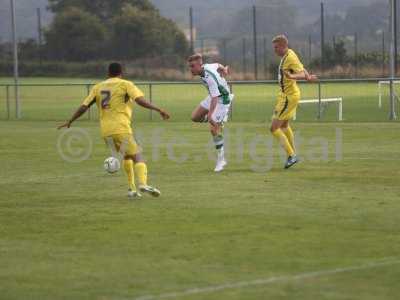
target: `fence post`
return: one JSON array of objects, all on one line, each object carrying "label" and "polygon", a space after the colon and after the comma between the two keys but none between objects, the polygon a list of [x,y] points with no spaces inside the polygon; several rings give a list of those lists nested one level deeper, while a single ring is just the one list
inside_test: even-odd
[{"label": "fence post", "polygon": [[[153,99],[152,94],[152,85],[153,84],[149,83],[149,100],[151,104],[153,102],[152,99],[153,101],[152,97]],[[153,119],[153,112],[154,111],[150,110],[150,121],[154,120]]]},{"label": "fence post", "polygon": [[390,43],[390,81],[389,79],[390,87],[390,107],[389,120],[396,120],[395,103],[396,97],[393,84],[394,84],[394,79],[396,76],[396,62],[397,60],[396,55],[397,55],[396,51],[397,45],[396,47],[397,41],[396,32],[396,0],[390,0],[391,9],[391,13],[390,32],[391,36]]},{"label": "fence post", "polygon": [[324,4],[325,3],[321,2],[321,10],[320,14],[321,26],[320,32],[321,34],[321,39],[320,43],[321,49],[321,73],[323,73],[325,62],[324,63],[325,57],[325,48],[324,50],[325,44],[325,32],[324,15],[325,15],[324,10]]},{"label": "fence post", "polygon": [[242,65],[243,79],[245,79],[245,75],[247,71],[246,58],[246,38],[243,38],[242,51]]},{"label": "fence post", "polygon": [[395,102],[396,95],[394,87],[394,81],[393,77],[391,77],[389,83],[390,104],[390,108],[389,119],[392,120],[396,120],[397,118],[396,113],[396,109],[395,105],[396,101]]},{"label": "fence post", "polygon": [[258,55],[257,36],[257,18],[256,7],[257,6],[253,5],[253,32],[254,56],[254,76],[256,81],[258,78]]},{"label": "fence post", "polygon": [[192,55],[194,52],[194,32],[193,15],[193,9],[191,5],[189,8],[189,14],[190,32],[190,51]]},{"label": "fence post", "polygon": [[382,54],[382,75],[380,76],[384,77],[385,75],[385,34],[383,30],[382,32],[382,50],[381,48]]},{"label": "fence post", "polygon": [[354,35],[354,60],[355,74],[355,78],[359,77],[358,76],[358,35],[356,32]]},{"label": "fence post", "polygon": [[6,85],[6,104],[7,116],[7,120],[10,120],[10,105],[9,90],[9,85]]},{"label": "fence post", "polygon": [[[88,120],[91,120],[91,109],[89,105],[88,112]],[[90,91],[90,86],[88,83],[86,86],[87,95],[89,95]]]},{"label": "fence post", "polygon": [[[230,104],[230,119],[233,120],[233,100]],[[232,95],[233,93],[233,85],[232,83],[228,84],[230,85],[230,91]]]},{"label": "fence post", "polygon": [[321,81],[318,81],[318,101],[319,99],[318,106],[318,120],[322,119],[321,118]]}]

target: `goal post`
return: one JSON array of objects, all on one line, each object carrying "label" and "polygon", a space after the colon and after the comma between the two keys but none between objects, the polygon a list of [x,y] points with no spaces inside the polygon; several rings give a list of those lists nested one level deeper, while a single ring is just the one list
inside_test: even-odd
[{"label": "goal post", "polygon": [[[338,122],[339,121],[343,121],[343,98],[341,97],[337,97],[339,98],[334,98],[316,99],[301,100],[300,99],[299,104],[315,104],[320,102],[321,100],[321,103],[337,103],[338,110],[337,115]],[[295,121],[297,118],[297,114],[296,112],[293,118]]]},{"label": "goal post", "polygon": [[[383,86],[386,85],[390,86],[390,81],[388,80],[378,81],[378,90],[379,94],[378,99],[378,107],[381,108],[382,108],[383,89]],[[399,85],[400,83],[400,81],[398,80],[394,80],[393,83],[395,85]],[[396,92],[395,95],[395,96],[398,100],[399,98],[399,97]]]}]

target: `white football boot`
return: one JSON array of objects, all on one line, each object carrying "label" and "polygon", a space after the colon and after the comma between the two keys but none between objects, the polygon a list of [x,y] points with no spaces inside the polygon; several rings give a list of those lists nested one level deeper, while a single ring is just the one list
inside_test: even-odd
[{"label": "white football boot", "polygon": [[141,185],[140,184],[139,189],[142,193],[146,193],[154,197],[158,197],[162,194],[161,193],[157,188],[146,185]]},{"label": "white football boot", "polygon": [[227,163],[225,159],[224,150],[224,148],[222,148],[218,151],[217,160],[216,166],[214,170],[215,172],[219,172],[223,171]]},{"label": "white football boot", "polygon": [[214,171],[218,173],[219,172],[223,171],[225,167],[227,164],[226,160],[224,159],[220,160],[218,160],[215,168]]},{"label": "white football boot", "polygon": [[139,198],[143,196],[139,193],[139,192],[131,190],[130,188],[128,191],[128,197],[133,199],[134,198]]},{"label": "white football boot", "polygon": [[218,156],[216,166],[214,170],[215,172],[219,172],[223,171],[226,165],[227,165],[227,161],[225,159],[224,152],[223,148],[218,154]]}]

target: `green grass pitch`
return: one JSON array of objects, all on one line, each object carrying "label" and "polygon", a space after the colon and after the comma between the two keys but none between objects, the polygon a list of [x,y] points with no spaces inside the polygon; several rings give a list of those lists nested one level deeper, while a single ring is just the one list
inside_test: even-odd
[{"label": "green grass pitch", "polygon": [[[206,95],[197,85],[153,87],[153,100],[170,111],[174,118],[169,122],[161,122],[156,114],[150,122],[148,112],[137,108],[135,125],[148,162],[150,182],[160,188],[163,194],[160,199],[146,198],[130,202],[126,196],[126,179],[122,171],[112,176],[104,173],[101,162],[110,154],[100,138],[97,122],[84,119],[74,125],[86,131],[94,147],[87,160],[78,163],[66,162],[60,155],[57,145],[61,133],[54,128],[70,115],[86,93],[83,87],[22,88],[23,121],[6,120],[4,89],[0,87],[0,153],[1,160],[0,193],[0,299],[130,299],[134,300],[167,299],[191,300],[328,299],[352,300],[397,299],[400,292],[400,240],[399,231],[400,201],[399,138],[400,122],[387,122],[386,101],[382,110],[377,107],[377,84],[328,84],[323,91],[327,97],[340,96],[344,98],[344,123],[335,122],[336,108],[330,105],[323,114],[324,122],[315,121],[315,107],[302,107],[293,127],[302,139],[298,149],[303,162],[288,171],[284,171],[282,157],[277,145],[270,146],[267,125],[273,107],[275,87],[246,85],[234,87],[236,96],[232,122],[227,125],[229,140],[229,165],[223,174],[213,174],[214,163],[209,156],[207,145],[209,138],[206,125],[189,123],[191,109]],[[316,97],[314,86],[304,86],[304,98]],[[71,146],[75,149],[86,149],[87,144],[74,139]],[[55,81],[43,78],[42,83]]]}]

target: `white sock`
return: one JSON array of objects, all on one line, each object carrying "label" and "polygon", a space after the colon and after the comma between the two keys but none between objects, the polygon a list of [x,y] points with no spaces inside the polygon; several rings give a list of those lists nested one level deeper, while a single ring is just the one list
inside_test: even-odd
[{"label": "white sock", "polygon": [[225,160],[224,155],[224,147],[221,147],[221,148],[217,150],[218,158],[219,161],[224,160]]}]

